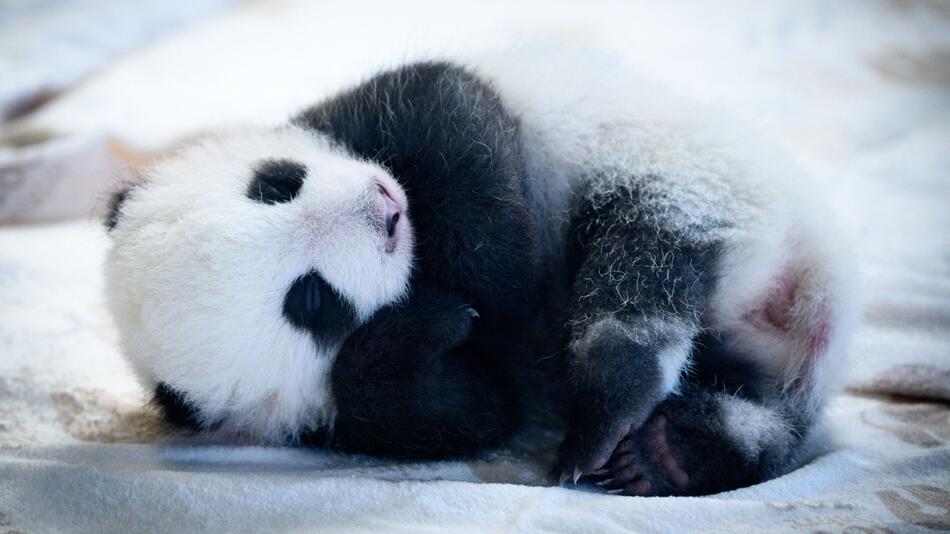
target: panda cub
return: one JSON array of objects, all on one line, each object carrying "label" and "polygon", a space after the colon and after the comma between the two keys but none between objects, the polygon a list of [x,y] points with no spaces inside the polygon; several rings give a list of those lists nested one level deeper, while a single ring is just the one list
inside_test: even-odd
[{"label": "panda cub", "polygon": [[471,453],[502,444],[523,424],[548,417],[566,429],[555,469],[561,481],[585,478],[612,493],[631,495],[707,494],[752,484],[785,472],[798,457],[845,362],[844,350],[856,309],[845,255],[826,220],[828,215],[788,161],[742,129],[673,97],[618,62],[588,53],[514,53],[465,65],[425,61],[386,71],[299,114],[281,128],[231,132],[197,144],[155,165],[143,181],[116,195],[106,222],[114,243],[105,263],[108,298],[125,354],[170,424],[253,442],[313,444],[392,457],[436,457]]}]

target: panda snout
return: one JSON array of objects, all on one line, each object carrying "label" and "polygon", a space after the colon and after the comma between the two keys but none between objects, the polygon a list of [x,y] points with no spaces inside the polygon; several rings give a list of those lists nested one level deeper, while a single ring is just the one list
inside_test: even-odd
[{"label": "panda snout", "polygon": [[404,219],[405,201],[401,191],[396,192],[392,186],[380,180],[375,181],[378,194],[378,207],[381,219],[381,226],[386,235],[386,252],[391,253],[394,251],[398,242],[400,231],[400,221]]},{"label": "panda snout", "polygon": [[402,211],[401,207],[383,185],[377,185],[382,195],[383,211],[383,217],[387,236],[391,238],[394,237],[397,225]]}]

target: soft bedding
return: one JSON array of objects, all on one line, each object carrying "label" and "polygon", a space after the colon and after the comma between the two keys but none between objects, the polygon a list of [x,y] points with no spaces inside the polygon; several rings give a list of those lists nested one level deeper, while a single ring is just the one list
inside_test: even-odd
[{"label": "soft bedding", "polygon": [[[48,82],[62,91],[42,107],[0,127],[0,466],[0,533],[62,531],[548,531],[585,532],[668,531],[905,532],[950,530],[950,177],[950,9],[939,1],[644,3],[394,4],[286,2],[244,2],[225,9],[219,1],[174,17],[170,7],[149,19],[175,22],[142,27],[148,37],[117,39],[86,58],[79,85],[57,67],[65,59],[56,45],[66,7],[29,10],[35,53],[29,64],[12,60],[25,49],[0,38],[0,97],[40,94]],[[624,498],[547,486],[548,458],[521,444],[471,461],[400,463],[309,450],[201,442],[163,434],[117,349],[115,332],[102,302],[101,262],[108,242],[93,212],[112,181],[190,134],[242,122],[280,122],[288,113],[379,66],[425,53],[459,53],[531,39],[608,48],[682,90],[759,123],[779,139],[819,181],[834,203],[834,216],[852,232],[866,310],[851,349],[847,390],[829,406],[816,458],[784,477],[752,487],[704,498]],[[79,36],[102,31],[72,4],[69,18]],[[115,25],[134,24],[136,13],[114,8]]]}]

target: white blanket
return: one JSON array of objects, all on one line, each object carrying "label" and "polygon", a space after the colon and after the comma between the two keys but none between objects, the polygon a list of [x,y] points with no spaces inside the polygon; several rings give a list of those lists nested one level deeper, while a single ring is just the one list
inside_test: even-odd
[{"label": "white blanket", "polygon": [[[155,431],[154,414],[142,407],[144,397],[117,351],[114,330],[102,304],[101,262],[108,240],[89,214],[74,222],[0,226],[0,533],[88,531],[550,531],[581,532],[682,531],[893,532],[950,530],[950,8],[937,0],[663,3],[508,4],[390,3],[369,6],[285,1],[272,3],[246,2],[178,30],[102,66],[79,85],[16,124],[5,124],[0,147],[0,220],[29,220],[88,212],[91,200],[101,198],[105,173],[129,157],[108,140],[149,151],[198,130],[240,121],[273,122],[377,66],[428,52],[469,50],[529,39],[550,39],[607,47],[675,86],[769,127],[820,181],[834,201],[836,215],[854,233],[867,309],[852,348],[849,390],[830,405],[826,425],[831,440],[817,459],[787,476],[753,487],[705,498],[624,498],[543,485],[548,461],[514,449],[469,462],[395,463],[308,450],[211,445],[172,439]],[[29,72],[55,73],[57,58],[39,58]],[[0,65],[11,65],[16,48],[0,38]],[[0,76],[0,97],[15,83],[5,71]],[[97,15],[72,8],[73,18]]]}]

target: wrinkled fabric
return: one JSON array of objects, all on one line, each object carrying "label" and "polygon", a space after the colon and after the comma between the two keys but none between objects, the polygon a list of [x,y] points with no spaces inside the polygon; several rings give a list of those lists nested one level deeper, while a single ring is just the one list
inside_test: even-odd
[{"label": "wrinkled fabric", "polygon": [[[551,8],[547,2],[452,4],[287,2],[244,2],[163,34],[88,73],[81,84],[64,86],[61,94],[14,124],[5,124],[0,144],[0,213],[13,213],[0,228],[0,532],[254,531],[527,532],[745,532],[929,532],[950,529],[950,122],[950,10],[941,1],[897,1],[568,4]],[[116,333],[103,304],[101,263],[109,241],[92,213],[129,158],[114,143],[154,152],[196,132],[239,122],[272,123],[381,65],[431,52],[468,52],[526,38],[607,47],[677,88],[766,127],[820,180],[835,209],[831,215],[851,232],[866,309],[850,351],[848,390],[830,404],[824,426],[829,439],[816,459],[786,476],[748,488],[704,498],[625,498],[547,486],[548,461],[511,449],[468,462],[400,463],[307,450],[202,443],[163,435],[117,348]],[[16,48],[0,40],[0,53],[13,73]],[[39,224],[11,224],[19,220],[76,218],[80,220]],[[12,132],[34,140],[26,145],[8,142]],[[71,16],[96,17],[94,8]]]}]

